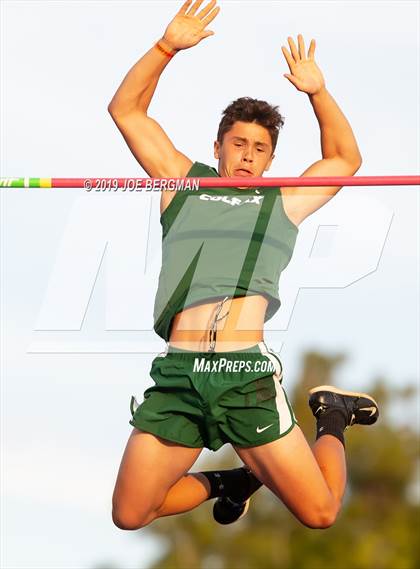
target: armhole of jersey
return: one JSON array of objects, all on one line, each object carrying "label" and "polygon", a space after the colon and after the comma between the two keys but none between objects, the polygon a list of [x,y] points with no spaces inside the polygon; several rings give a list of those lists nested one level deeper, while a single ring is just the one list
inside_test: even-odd
[{"label": "armhole of jersey", "polygon": [[280,186],[278,189],[279,190],[280,200],[281,207],[282,213],[286,220],[296,232],[299,232],[299,227],[295,224],[292,221],[288,216],[285,210],[284,205],[284,200],[281,188]]},{"label": "armhole of jersey", "polygon": [[[167,213],[170,211],[174,214],[174,218],[177,216],[184,203],[186,198],[188,194],[188,191],[176,191],[175,195],[160,216],[161,224],[166,217]],[[196,177],[209,177],[208,173],[211,171],[214,175],[214,177],[218,177],[218,174],[210,167],[202,163],[195,161],[188,172],[185,177],[187,178]],[[165,223],[164,230],[164,236],[165,236],[173,222],[169,223],[170,224]],[[207,175],[203,176],[204,172]]]},{"label": "armhole of jersey", "polygon": [[[168,210],[172,210],[175,204],[174,202],[178,202],[178,199],[177,199],[180,194],[185,193],[185,192],[176,191],[175,194],[169,203],[160,216],[161,221],[166,215],[168,211]],[[197,162],[193,162],[192,166],[188,172],[185,177],[194,177],[194,172],[196,169]],[[183,202],[185,200],[182,200],[182,204]]]}]

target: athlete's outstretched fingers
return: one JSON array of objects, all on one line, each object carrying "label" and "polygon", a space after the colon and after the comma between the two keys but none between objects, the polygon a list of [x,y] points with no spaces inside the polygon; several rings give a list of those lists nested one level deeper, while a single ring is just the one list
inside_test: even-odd
[{"label": "athlete's outstretched fingers", "polygon": [[325,479],[305,438],[300,428],[296,425],[289,433],[276,441],[255,447],[245,448],[234,447],[243,462],[254,472],[255,476],[273,492],[304,525],[314,528],[322,528],[329,527],[334,521],[338,512],[340,505],[326,484]]},{"label": "athlete's outstretched fingers", "polygon": [[178,12],[179,15],[185,15],[192,1],[193,0],[187,0],[181,7],[179,11]]},{"label": "athlete's outstretched fingers", "polygon": [[192,6],[190,10],[187,15],[190,16],[194,16],[199,8],[203,2],[203,0],[196,0]]},{"label": "athlete's outstretched fingers", "polygon": [[308,59],[313,59],[314,57],[315,50],[316,44],[315,39],[312,39],[310,45],[308,52]]},{"label": "athlete's outstretched fingers", "polygon": [[208,5],[203,8],[196,16],[197,18],[201,19],[205,17],[212,9],[216,3],[216,0],[211,0]]},{"label": "athlete's outstretched fingers", "polygon": [[210,22],[212,22],[213,21],[220,11],[220,7],[216,7],[212,12],[208,14],[208,15],[202,22],[205,28]]},{"label": "athlete's outstretched fingers", "polygon": [[289,36],[288,38],[288,42],[290,47],[291,53],[296,63],[297,62],[299,61],[299,54],[296,46],[292,37]]},{"label": "athlete's outstretched fingers", "polygon": [[298,36],[299,53],[301,61],[302,60],[306,60],[305,45],[303,37],[300,33]]},{"label": "athlete's outstretched fingers", "polygon": [[122,529],[137,529],[149,523],[156,517],[156,513],[164,501],[170,489],[191,467],[198,457],[202,449],[198,448],[190,448],[166,441],[149,433],[142,432],[134,428],[128,440],[122,459],[117,478],[112,500],[112,515],[114,523]]},{"label": "athlete's outstretched fingers", "polygon": [[293,69],[295,62],[293,58],[289,52],[286,47],[282,46],[281,48],[284,56],[288,65],[290,72],[293,73]]}]

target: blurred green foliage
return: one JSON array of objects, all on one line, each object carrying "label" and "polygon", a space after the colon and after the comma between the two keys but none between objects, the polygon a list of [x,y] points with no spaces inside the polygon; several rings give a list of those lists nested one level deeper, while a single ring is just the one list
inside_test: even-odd
[{"label": "blurred green foliage", "polygon": [[[299,523],[273,494],[263,487],[254,495],[249,512],[243,519],[231,526],[221,526],[214,522],[211,513],[213,502],[207,502],[193,511],[185,514],[159,519],[145,530],[162,541],[162,555],[150,569],[414,569],[420,567],[420,555],[418,542],[420,509],[414,493],[419,457],[419,435],[415,427],[408,426],[409,417],[403,426],[390,420],[388,410],[397,402],[404,411],[403,402],[417,395],[411,386],[392,390],[383,378],[366,384],[366,390],[380,403],[380,420],[372,427],[354,426],[346,432],[346,443],[348,467],[348,485],[342,512],[333,527],[325,530],[309,529]],[[304,353],[301,377],[289,395],[301,427],[310,442],[314,440],[314,421],[307,404],[307,390],[316,385],[334,383],[334,371],[345,359],[344,355],[330,356],[316,352]],[[206,465],[204,469],[229,468],[240,464],[232,450],[216,454]],[[419,417],[411,417],[413,423]]]}]

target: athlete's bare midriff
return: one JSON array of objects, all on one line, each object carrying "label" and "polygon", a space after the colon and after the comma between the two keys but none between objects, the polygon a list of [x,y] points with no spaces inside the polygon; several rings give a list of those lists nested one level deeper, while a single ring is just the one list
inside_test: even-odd
[{"label": "athlete's bare midriff", "polygon": [[[223,305],[219,318],[229,312],[226,317],[217,323],[217,333],[214,351],[219,352],[230,351],[248,348],[263,340],[264,317],[268,304],[268,299],[261,295],[251,295],[227,300]],[[210,331],[220,300],[200,303],[185,309],[177,314],[174,318],[168,344],[181,349],[199,351],[208,351],[210,347]],[[282,196],[283,206],[286,216],[296,225],[300,222],[292,208],[289,196]],[[161,198],[160,212],[161,216],[175,196],[176,192],[164,191]]]},{"label": "athlete's bare midriff", "polygon": [[[264,316],[269,302],[263,295],[251,295],[253,296],[240,297],[226,300],[222,307],[217,325],[217,333],[214,351],[220,352],[244,349],[263,341]],[[177,314],[174,318],[169,342],[172,346],[182,349],[196,351],[209,351],[210,345],[210,330],[216,314],[217,308],[222,300],[218,299],[214,301],[200,303],[185,309]]]}]

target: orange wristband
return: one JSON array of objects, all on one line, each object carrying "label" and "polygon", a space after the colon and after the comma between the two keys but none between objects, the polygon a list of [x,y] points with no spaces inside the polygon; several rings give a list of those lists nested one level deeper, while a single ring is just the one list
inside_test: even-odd
[{"label": "orange wristband", "polygon": [[163,47],[162,46],[159,41],[154,46],[162,53],[168,57],[171,58],[175,55],[176,51],[175,49],[172,53],[168,51]]}]

